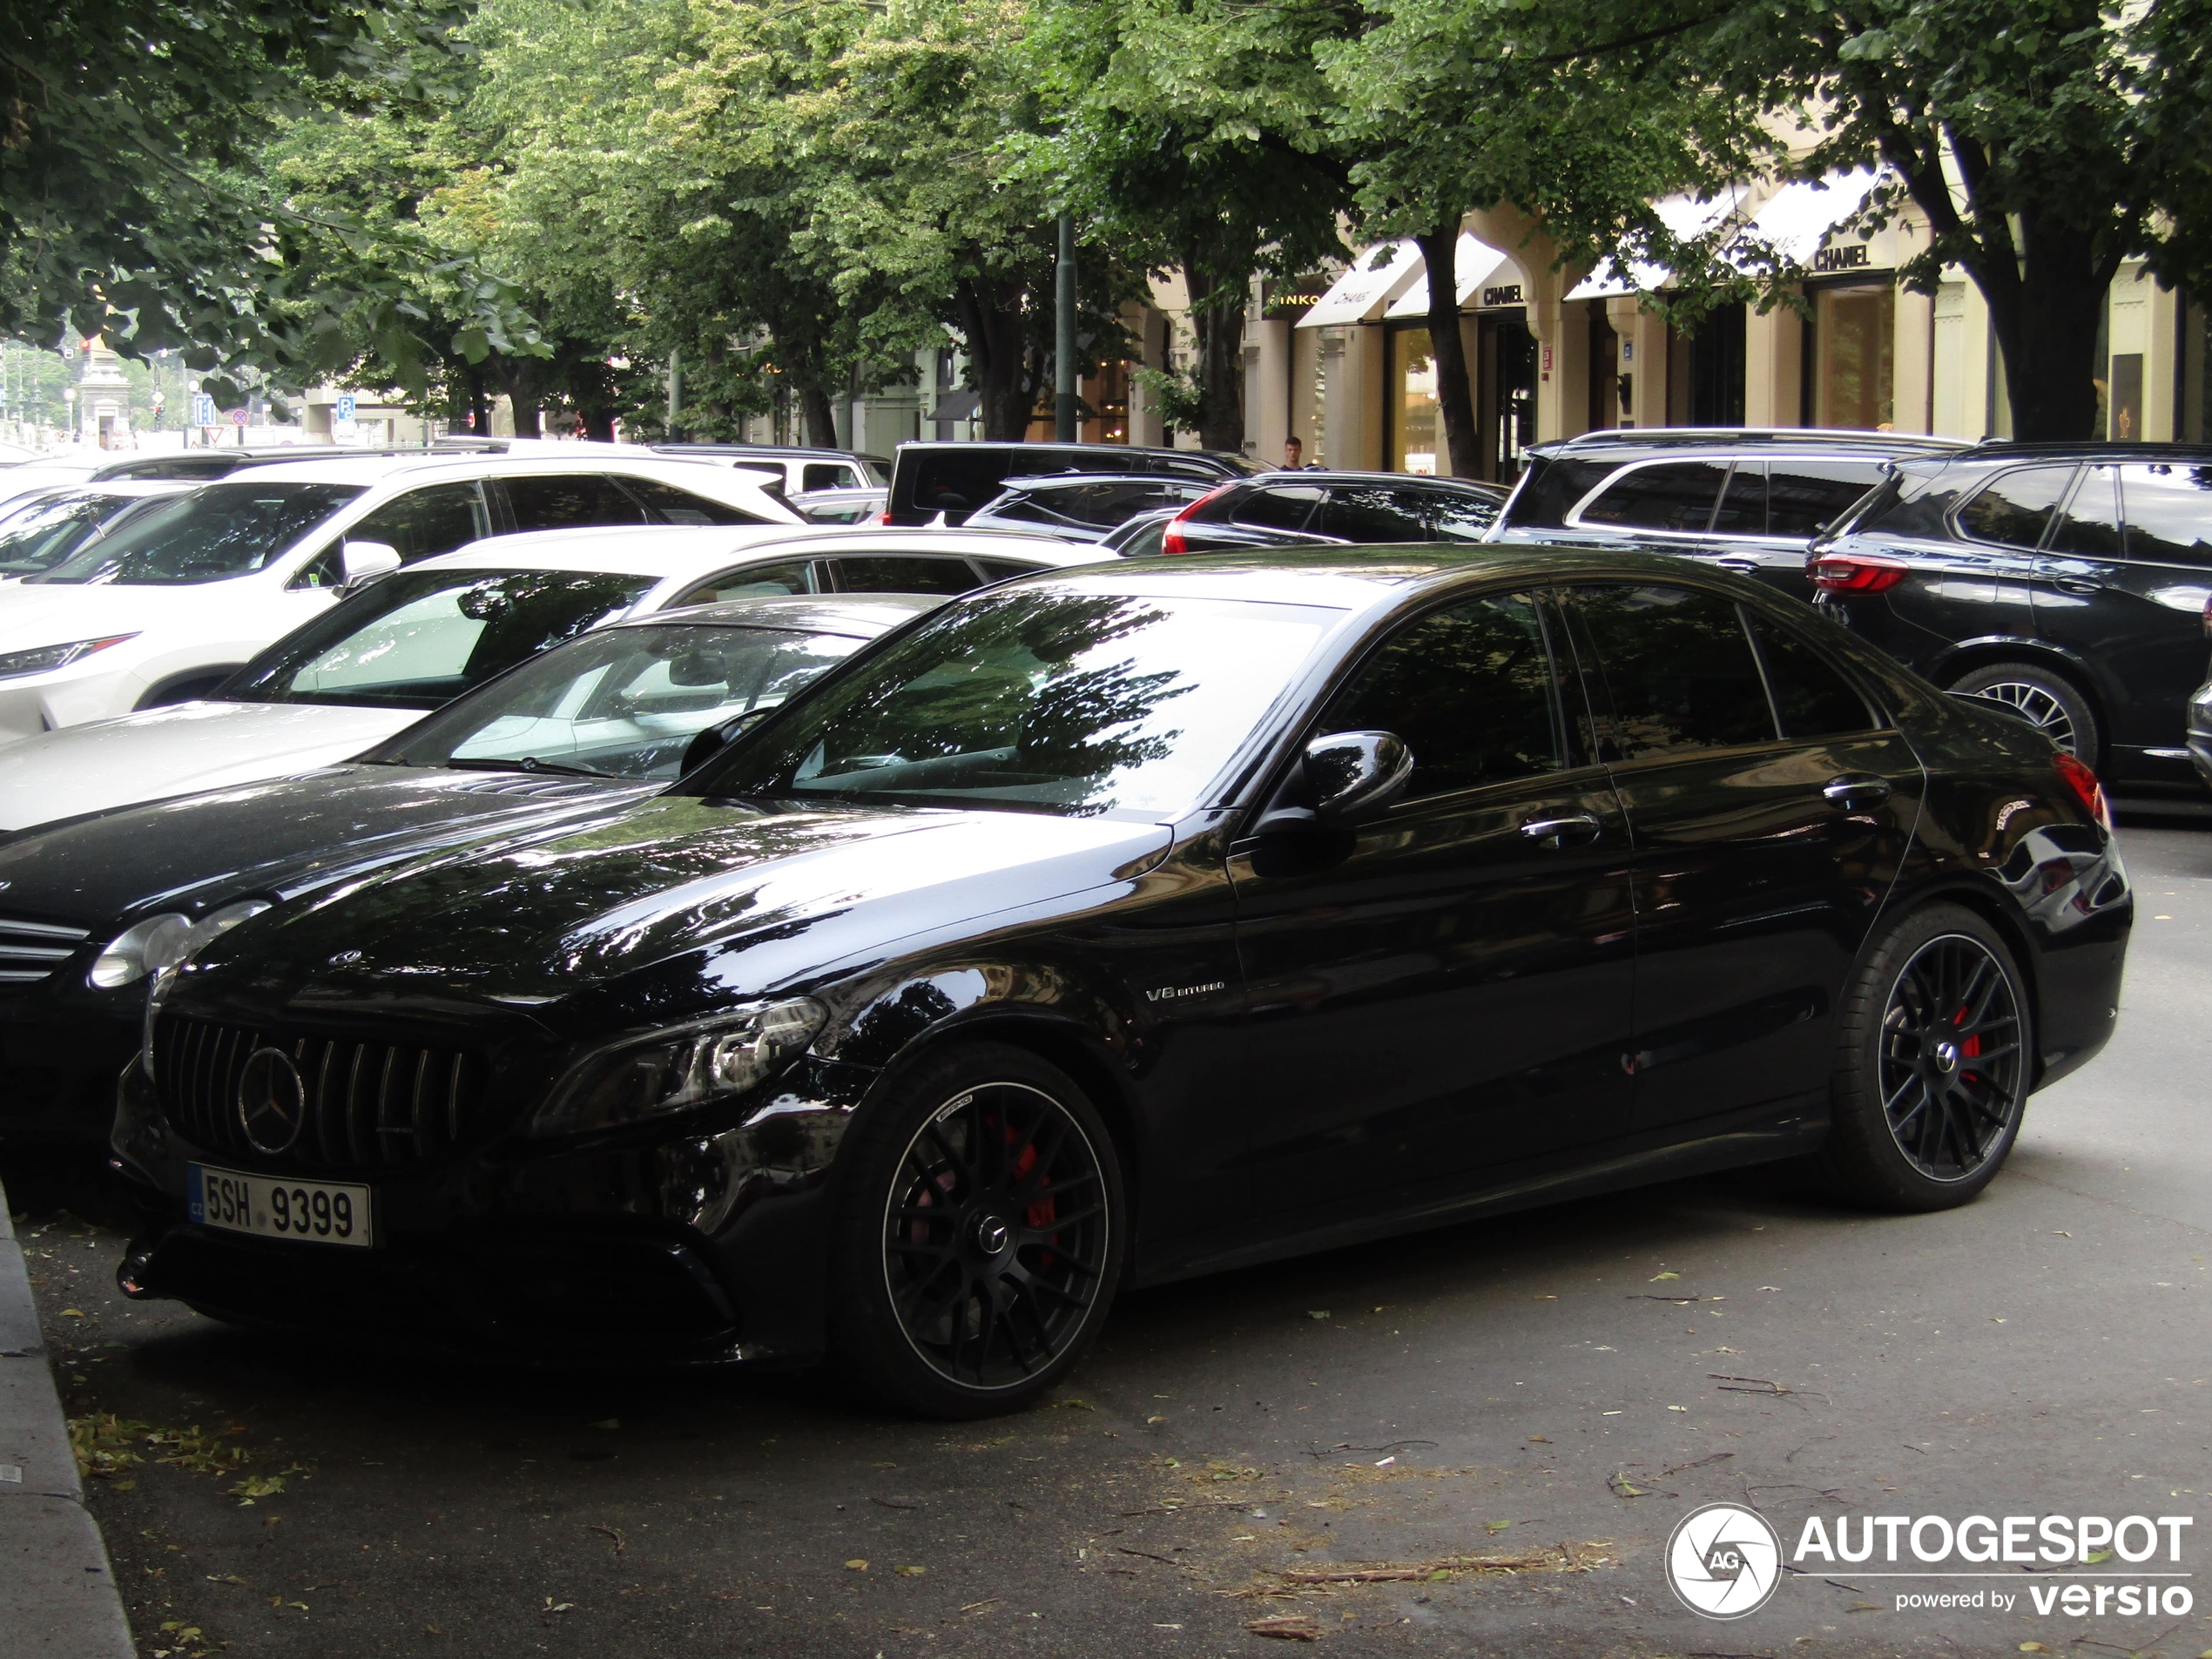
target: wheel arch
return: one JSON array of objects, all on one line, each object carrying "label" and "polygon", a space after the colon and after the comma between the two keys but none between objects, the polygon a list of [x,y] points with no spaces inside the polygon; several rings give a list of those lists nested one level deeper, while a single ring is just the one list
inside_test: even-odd
[{"label": "wheel arch", "polygon": [[176,692],[195,685],[211,691],[240,671],[243,664],[198,667],[172,673],[155,682],[134,704],[134,711],[161,706],[169,701],[177,700]]},{"label": "wheel arch", "polygon": [[2036,1042],[2032,1055],[2031,1090],[2040,1086],[2046,1064],[2041,1037],[2043,1029],[2043,990],[2040,957],[2029,927],[2007,894],[1991,891],[1988,886],[1965,875],[1942,878],[1897,898],[1885,909],[1882,926],[1871,934],[1866,947],[1869,953],[1911,915],[1932,904],[1952,902],[1986,921],[2006,944],[2021,976]]},{"label": "wheel arch", "polygon": [[2085,698],[2104,731],[2111,731],[2110,704],[2100,671],[2080,654],[2043,640],[2014,637],[1992,637],[1957,643],[1948,647],[1931,665],[1929,678],[1946,686],[1979,668],[2011,660],[2046,669],[2065,678]]}]

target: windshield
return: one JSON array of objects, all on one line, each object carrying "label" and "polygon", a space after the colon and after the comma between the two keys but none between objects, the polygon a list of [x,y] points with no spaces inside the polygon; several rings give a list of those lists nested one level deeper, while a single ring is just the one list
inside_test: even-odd
[{"label": "windshield", "polygon": [[497,684],[415,725],[368,757],[372,762],[421,766],[464,765],[582,770],[640,779],[673,779],[691,738],[706,727],[775,705],[866,642],[857,636],[705,624],[671,624],[612,629],[548,653]]},{"label": "windshield", "polygon": [[224,700],[432,709],[526,659],[625,613],[656,582],[652,577],[578,571],[444,570],[405,571],[382,579],[277,643],[224,686]]},{"label": "windshield", "polygon": [[102,538],[28,582],[64,583],[110,583],[122,585],[194,584],[244,576],[263,569],[346,502],[363,493],[362,487],[334,483],[223,482],[165,499],[114,534]]},{"label": "windshield", "polygon": [[119,496],[103,492],[67,491],[49,496],[19,507],[0,517],[0,576],[26,576],[49,570],[98,537],[104,528],[137,509],[151,506],[157,498]]},{"label": "windshield", "polygon": [[827,687],[704,774],[698,792],[768,799],[902,802],[1088,815],[1173,816],[1196,806],[1340,613],[1315,608],[1211,600],[1013,591],[981,595],[926,620],[860,671]]}]

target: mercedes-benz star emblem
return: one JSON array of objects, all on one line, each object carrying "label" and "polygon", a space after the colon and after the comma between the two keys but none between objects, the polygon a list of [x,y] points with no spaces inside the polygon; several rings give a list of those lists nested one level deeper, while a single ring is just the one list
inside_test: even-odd
[{"label": "mercedes-benz star emblem", "polygon": [[1723,1501],[1702,1507],[1683,1519],[1669,1541],[1665,1566],[1669,1583],[1685,1607],[1704,1617],[1721,1620],[1737,1619],[1757,1610],[1772,1596],[1782,1575],[1782,1545],[1772,1527],[1755,1509]]},{"label": "mercedes-benz star emblem", "polygon": [[279,1049],[265,1047],[250,1053],[240,1074],[236,1099],[239,1121],[249,1143],[259,1151],[272,1157],[287,1151],[297,1142],[306,1122],[304,1081],[290,1056]]}]

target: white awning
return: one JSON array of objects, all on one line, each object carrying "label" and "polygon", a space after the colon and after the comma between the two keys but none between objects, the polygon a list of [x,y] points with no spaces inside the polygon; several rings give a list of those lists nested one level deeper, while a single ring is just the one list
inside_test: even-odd
[{"label": "white awning", "polygon": [[[1457,240],[1455,282],[1459,308],[1465,310],[1478,291],[1509,262],[1509,255],[1479,240],[1470,233],[1462,233]],[[1425,265],[1415,280],[1384,314],[1386,319],[1426,317],[1429,307],[1429,290]]]},{"label": "white awning", "polygon": [[1363,250],[1349,268],[1295,326],[1301,328],[1354,323],[1375,319],[1421,274],[1422,263],[1418,244],[1410,239]]},{"label": "white awning", "polygon": [[1878,180],[1873,170],[1862,169],[1817,181],[1794,181],[1786,185],[1752,217],[1745,235],[1763,241],[1791,263],[1808,269],[1815,266],[1817,254],[1836,226],[1858,211]]},{"label": "white awning", "polygon": [[[1668,198],[1654,205],[1656,214],[1676,239],[1686,240],[1708,234],[1739,209],[1746,193],[1743,186],[1733,186],[1707,201],[1684,195]],[[1565,297],[1568,301],[1621,296],[1657,289],[1664,286],[1669,274],[1663,267],[1643,263],[1608,260]]]}]

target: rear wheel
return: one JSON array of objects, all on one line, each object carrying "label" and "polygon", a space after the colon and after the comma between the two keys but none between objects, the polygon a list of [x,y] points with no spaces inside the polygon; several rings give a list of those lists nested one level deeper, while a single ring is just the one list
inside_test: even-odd
[{"label": "rear wheel", "polygon": [[2076,754],[2094,769],[2100,765],[2101,733],[2095,715],[2084,694],[2065,675],[2033,664],[2012,662],[1989,664],[1959,678],[1949,689],[1955,693],[1980,698],[2003,705],[2032,722],[2062,750]]},{"label": "rear wheel", "polygon": [[1828,1186],[1847,1198],[1885,1209],[1919,1212],[1951,1207],[1971,1200],[1994,1177],[2016,1140],[2033,1076],[2033,1036],[2025,986],[2009,948],[1990,924],[1964,907],[1939,903],[1905,917],[1860,967],[1840,1009],[1831,1095],[1832,1126],[1816,1163]]},{"label": "rear wheel", "polygon": [[887,1403],[923,1415],[965,1419],[1022,1409],[1075,1367],[1104,1322],[1127,1247],[1121,1172],[1102,1120],[1080,1089],[1060,1070],[1023,1050],[981,1042],[943,1051],[894,1082],[892,1096],[862,1128],[852,1153],[839,1217],[832,1309],[832,1344],[848,1377]]}]

